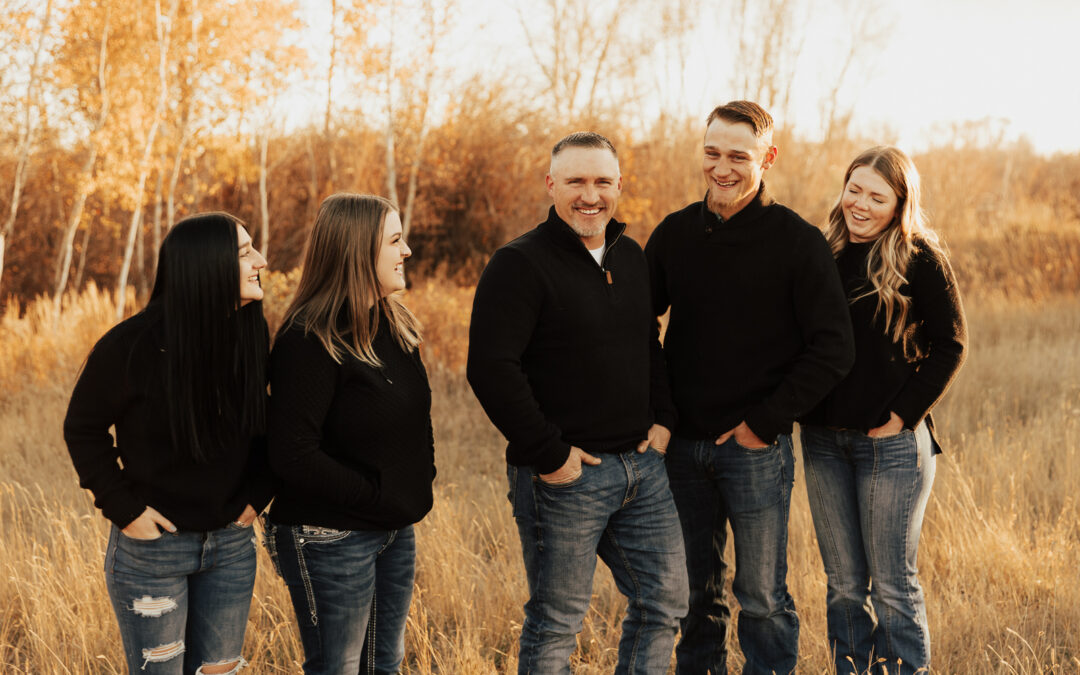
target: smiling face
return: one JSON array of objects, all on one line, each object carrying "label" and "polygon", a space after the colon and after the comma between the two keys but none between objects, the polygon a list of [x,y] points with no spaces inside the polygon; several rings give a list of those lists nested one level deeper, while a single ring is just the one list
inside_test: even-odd
[{"label": "smiling face", "polygon": [[704,142],[703,172],[708,186],[707,205],[710,210],[725,219],[732,217],[753,200],[759,188],[764,171],[771,167],[777,157],[777,148],[771,144],[771,131],[758,138],[749,123],[729,122],[723,119],[714,119],[707,129]]},{"label": "smiling face", "polygon": [[405,289],[404,263],[405,259],[411,256],[411,251],[402,236],[402,226],[399,215],[396,211],[391,210],[386,213],[383,224],[379,251],[376,260],[376,275],[379,286],[380,297],[385,297],[393,292]]},{"label": "smiling face", "polygon": [[851,173],[844,189],[841,205],[850,242],[861,243],[873,241],[893,223],[899,201],[895,192],[878,172],[867,166],[858,166]]},{"label": "smiling face", "polygon": [[236,224],[239,248],[240,306],[244,306],[253,301],[261,301],[263,297],[263,291],[260,281],[260,270],[266,267],[267,261],[253,246],[251,237],[243,226]]},{"label": "smiling face", "polygon": [[617,158],[606,148],[570,146],[563,149],[552,158],[550,172],[546,178],[548,191],[553,200],[556,213],[581,239],[587,248],[594,249],[602,245],[607,224],[614,216],[621,191],[621,176]]}]

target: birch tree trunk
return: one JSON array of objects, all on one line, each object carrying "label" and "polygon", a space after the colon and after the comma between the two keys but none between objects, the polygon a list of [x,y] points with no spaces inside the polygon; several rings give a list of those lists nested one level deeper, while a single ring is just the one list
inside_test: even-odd
[{"label": "birch tree trunk", "polygon": [[38,95],[40,55],[47,34],[51,18],[52,0],[47,0],[42,21],[41,32],[34,50],[25,100],[24,99],[23,121],[19,129],[18,148],[17,152],[18,156],[12,188],[12,196],[8,214],[3,226],[0,226],[0,281],[2,281],[6,243],[13,232],[23,189],[25,185],[28,170],[30,149],[34,138],[33,111],[38,105]]},{"label": "birch tree trunk", "polygon": [[168,90],[167,85],[167,61],[171,28],[179,6],[179,0],[172,0],[167,26],[163,26],[159,0],[155,0],[155,16],[156,30],[159,48],[159,95],[152,123],[147,135],[146,142],[134,193],[135,204],[128,231],[123,261],[116,285],[116,317],[117,321],[123,318],[125,293],[137,232],[141,226],[143,206],[143,194],[150,169],[151,159],[156,135],[166,108]]}]

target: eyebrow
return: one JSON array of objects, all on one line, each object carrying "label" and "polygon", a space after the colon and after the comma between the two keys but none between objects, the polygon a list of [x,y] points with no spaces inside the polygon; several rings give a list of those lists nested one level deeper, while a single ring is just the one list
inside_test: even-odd
[{"label": "eyebrow", "polygon": [[859,188],[861,190],[867,190],[872,196],[876,196],[887,197],[887,193],[882,193],[870,190],[868,190],[861,185],[854,181],[849,178],[849,183],[855,187]]}]

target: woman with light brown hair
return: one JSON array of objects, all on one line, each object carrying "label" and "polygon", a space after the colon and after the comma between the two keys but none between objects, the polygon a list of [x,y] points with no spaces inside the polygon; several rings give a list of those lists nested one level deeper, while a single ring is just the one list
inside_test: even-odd
[{"label": "woman with light brown hair", "polygon": [[897,148],[878,146],[861,153],[846,170],[842,192],[830,214],[826,233],[848,296],[857,356],[850,372],[801,424],[809,500],[828,581],[827,608],[828,637],[838,673],[886,672],[906,675],[930,667],[930,636],[916,562],[920,532],[935,472],[935,455],[940,452],[930,412],[954,379],[965,356],[966,323],[953,272],[935,233],[928,228],[921,204],[919,175],[910,158]]},{"label": "woman with light brown hair", "polygon": [[304,673],[397,673],[404,656],[404,632],[413,588],[415,541],[412,526],[431,510],[434,467],[428,379],[418,349],[421,340],[419,323],[394,293],[405,288],[403,265],[411,253],[403,238],[399,215],[390,201],[379,197],[345,193],[332,195],[322,203],[308,242],[301,281],[275,342],[270,361],[271,402],[269,407],[268,444],[270,463],[282,483],[267,520],[267,546],[276,567],[289,588],[305,652]]}]

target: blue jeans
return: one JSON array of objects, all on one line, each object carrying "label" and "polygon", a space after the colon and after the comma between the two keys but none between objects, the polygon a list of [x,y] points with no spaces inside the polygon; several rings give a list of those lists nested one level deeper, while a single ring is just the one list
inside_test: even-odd
[{"label": "blue jeans", "polygon": [[668,471],[685,541],[690,589],[690,612],[682,624],[683,635],[677,647],[677,672],[681,675],[712,673],[716,675],[727,673],[727,631],[731,613],[725,602],[723,585],[726,567],[723,558],[726,522],[731,522],[736,557],[733,591],[739,603],[738,637],[746,662],[742,673],[788,675],[797,665],[799,622],[787,585],[787,534],[794,466],[791,437],[781,434],[773,445],[760,449],[748,449],[736,443],[733,436],[718,447],[712,439],[692,440],[673,435],[668,450]]},{"label": "blue jeans", "polygon": [[858,431],[807,427],[802,431],[808,494],[819,546],[828,579],[827,606],[828,637],[839,674],[862,673],[873,664],[873,672],[905,675],[930,665],[930,640],[923,593],[917,577],[917,551],[923,520],[934,477],[936,463],[929,432],[924,422],[915,431],[905,430],[895,436],[873,439]]},{"label": "blue jeans", "polygon": [[398,673],[405,654],[405,628],[413,589],[415,565],[415,536],[412,526],[392,531],[340,530],[317,526],[276,524],[268,521],[266,544],[276,568],[288,587],[298,622],[305,655],[303,670],[308,675],[331,675],[365,673]]},{"label": "blue jeans", "polygon": [[111,530],[105,558],[106,585],[117,617],[129,671],[171,675],[200,673],[203,666],[237,663],[233,674],[246,664],[241,654],[256,572],[255,536],[251,528],[231,524],[225,528],[206,532],[163,533],[158,539],[144,540],[129,538],[114,525]]},{"label": "blue jeans", "polygon": [[569,673],[569,660],[590,601],[597,555],[609,566],[618,589],[629,599],[623,622],[616,673],[654,674],[667,672],[678,624],[687,609],[687,585],[684,555],[677,515],[670,493],[662,455],[651,448],[644,453],[601,454],[602,463],[596,466],[582,465],[582,475],[571,483],[557,486],[544,483],[532,468],[508,466],[509,496],[519,531],[530,595],[520,638],[519,675]]}]

